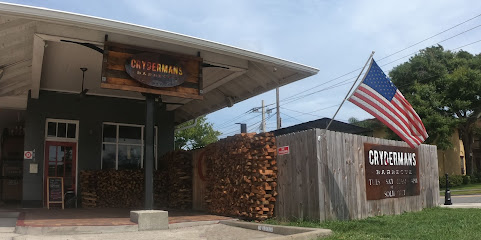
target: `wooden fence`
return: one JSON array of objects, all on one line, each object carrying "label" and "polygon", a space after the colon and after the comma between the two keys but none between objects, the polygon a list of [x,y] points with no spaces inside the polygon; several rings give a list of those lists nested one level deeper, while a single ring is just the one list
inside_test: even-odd
[{"label": "wooden fence", "polygon": [[291,153],[277,156],[278,172],[278,194],[275,209],[275,215],[281,219],[309,219],[313,220],[358,219],[379,215],[396,214],[412,211],[417,211],[427,207],[433,207],[439,205],[439,190],[437,152],[436,146],[423,144],[419,147],[418,152],[420,194],[416,196],[410,196],[377,200],[367,200],[366,191],[364,149],[364,143],[379,144],[383,145],[407,147],[407,143],[349,134],[316,129],[279,136],[277,136],[277,147],[288,146]]}]

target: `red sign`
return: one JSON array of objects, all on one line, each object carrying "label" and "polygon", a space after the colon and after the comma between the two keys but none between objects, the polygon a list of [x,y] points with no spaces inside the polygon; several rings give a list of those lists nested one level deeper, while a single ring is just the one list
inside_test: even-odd
[{"label": "red sign", "polygon": [[24,159],[32,159],[33,157],[33,152],[31,151],[24,151]]},{"label": "red sign", "polygon": [[278,150],[278,154],[281,155],[289,154],[289,146],[282,146],[284,147],[279,147]]}]

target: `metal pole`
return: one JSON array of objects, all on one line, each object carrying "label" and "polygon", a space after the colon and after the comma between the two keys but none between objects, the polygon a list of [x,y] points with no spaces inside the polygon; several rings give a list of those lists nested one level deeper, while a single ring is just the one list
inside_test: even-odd
[{"label": "metal pole", "polygon": [[241,133],[247,133],[247,125],[245,123],[242,123],[240,124],[241,128]]},{"label": "metal pole", "polygon": [[154,137],[155,99],[155,95],[146,94],[146,110],[145,133],[145,162],[144,166],[145,176],[145,210],[153,210],[153,182],[154,160]]},{"label": "metal pole", "polygon": [[446,184],[445,197],[445,201],[444,205],[452,205],[450,189],[449,190],[449,186],[448,173],[445,174],[446,180]]},{"label": "metal pole", "polygon": [[372,52],[365,64],[355,81],[346,95],[341,104],[330,121],[326,128],[327,131],[329,127],[334,119],[338,113],[340,109],[350,94],[352,90],[357,82],[359,78],[375,52],[373,50]]},{"label": "metal pole", "polygon": [[261,126],[262,132],[265,132],[266,131],[265,116],[265,111],[264,100],[262,100],[262,119]]},{"label": "metal pole", "polygon": [[280,109],[279,100],[279,87],[277,87],[276,90],[276,108],[277,114],[276,112],[277,118],[277,129],[280,129],[281,127]]},{"label": "metal pole", "polygon": [[85,73],[88,69],[83,67],[79,69],[82,71],[82,80],[81,93],[83,93],[84,89],[84,85]]}]

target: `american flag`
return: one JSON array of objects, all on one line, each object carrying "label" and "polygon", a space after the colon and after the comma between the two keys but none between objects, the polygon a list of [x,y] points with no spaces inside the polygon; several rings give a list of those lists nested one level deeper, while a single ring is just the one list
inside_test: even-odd
[{"label": "american flag", "polygon": [[361,83],[348,100],[368,112],[386,125],[405,141],[410,147],[415,148],[427,139],[428,135],[420,118],[409,103],[391,81],[372,58],[370,66]]}]

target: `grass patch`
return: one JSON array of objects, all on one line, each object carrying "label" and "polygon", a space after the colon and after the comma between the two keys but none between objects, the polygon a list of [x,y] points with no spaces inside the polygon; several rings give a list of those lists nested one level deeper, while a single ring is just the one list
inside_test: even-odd
[{"label": "grass patch", "polygon": [[[450,188],[451,192],[451,196],[464,195],[481,194],[481,183],[477,183],[473,184],[464,185],[453,187]],[[446,189],[442,188],[440,190],[440,195],[443,196],[444,196],[445,192],[445,190]]]},{"label": "grass patch", "polygon": [[413,212],[396,215],[372,217],[363,220],[343,221],[309,222],[302,221],[294,222],[281,222],[274,220],[269,220],[264,223],[276,224],[305,227],[322,228],[330,229],[335,233],[329,237],[322,239],[481,239],[481,209],[457,209],[439,208],[429,208],[419,212]]}]

